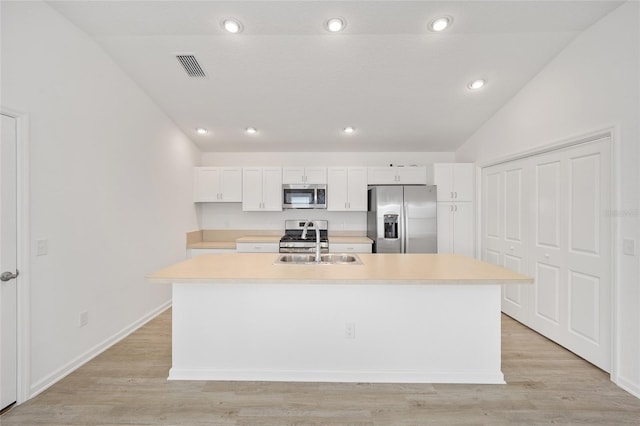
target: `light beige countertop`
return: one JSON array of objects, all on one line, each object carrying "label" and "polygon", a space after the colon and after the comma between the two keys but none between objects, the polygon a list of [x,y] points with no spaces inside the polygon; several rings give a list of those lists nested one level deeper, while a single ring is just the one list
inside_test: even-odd
[{"label": "light beige countertop", "polygon": [[[202,231],[194,231],[187,234],[187,249],[235,249],[237,243],[278,243],[284,231],[271,231],[251,230],[247,231],[237,230],[206,230]],[[329,244],[333,243],[340,244],[373,244],[372,240],[365,236],[355,235],[329,235]],[[244,234],[244,232],[249,232],[249,234]]]},{"label": "light beige countertop", "polygon": [[534,279],[497,266],[460,255],[442,254],[359,254],[362,264],[357,265],[349,264],[275,264],[276,260],[280,254],[272,253],[230,253],[204,255],[167,267],[146,277],[149,282],[156,283],[245,283],[352,284],[486,284],[490,283],[509,284],[532,284]]},{"label": "light beige countertop", "polygon": [[237,243],[279,243],[281,237],[280,235],[276,236],[253,235],[244,236],[239,238],[234,241]]}]

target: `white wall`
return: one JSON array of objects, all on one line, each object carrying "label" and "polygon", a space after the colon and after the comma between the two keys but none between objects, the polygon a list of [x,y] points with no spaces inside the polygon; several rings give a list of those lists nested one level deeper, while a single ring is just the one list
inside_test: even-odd
[{"label": "white wall", "polygon": [[[418,165],[426,166],[428,183],[433,183],[432,164],[439,162],[454,162],[454,152],[342,152],[338,153],[316,152],[263,152],[257,153],[229,152],[202,153],[201,165],[206,166],[358,166]],[[284,219],[325,219],[329,221],[329,229],[335,231],[366,231],[366,212],[332,212],[319,210],[311,211],[288,210],[281,212],[243,212],[240,203],[203,203],[201,207],[201,217],[200,224],[203,229],[259,229],[280,230],[284,229]]]},{"label": "white wall", "polygon": [[[42,2],[2,2],[2,106],[30,114],[30,218],[32,246],[30,292],[31,368],[31,392],[37,393],[148,317],[170,301],[170,287],[146,284],[144,275],[183,258],[185,233],[198,225],[191,192],[192,168],[199,160],[199,151],[95,42]],[[48,239],[48,256],[35,256],[35,240]],[[79,313],[88,310],[89,325],[79,328]]]},{"label": "white wall", "polygon": [[[640,10],[638,2],[632,1],[624,4],[580,35],[455,153],[457,161],[487,162],[608,127],[615,126],[614,138],[617,151],[617,205],[610,216],[618,230],[615,241],[617,286],[619,294],[616,316],[618,333],[618,365],[612,376],[617,383],[640,397],[640,264],[638,255],[640,232],[640,176],[638,172],[640,161],[639,103],[640,99]],[[634,239],[636,247],[636,256],[622,255],[622,239]]]}]

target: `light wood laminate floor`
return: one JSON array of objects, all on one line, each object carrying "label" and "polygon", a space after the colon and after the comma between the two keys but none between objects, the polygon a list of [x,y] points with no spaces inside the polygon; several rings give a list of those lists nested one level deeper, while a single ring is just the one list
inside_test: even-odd
[{"label": "light wood laminate floor", "polygon": [[611,383],[607,374],[511,319],[503,315],[503,370],[508,384],[503,385],[277,383],[253,382],[170,382],[166,380],[171,362],[171,314],[169,310],[35,398],[9,411],[0,417],[1,426],[20,425],[300,425],[308,424],[347,425],[439,425],[460,424],[483,425],[512,424],[555,424],[640,425],[640,401]]}]

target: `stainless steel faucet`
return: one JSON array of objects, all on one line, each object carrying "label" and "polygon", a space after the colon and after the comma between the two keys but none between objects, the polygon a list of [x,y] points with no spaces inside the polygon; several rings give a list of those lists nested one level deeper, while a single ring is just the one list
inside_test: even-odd
[{"label": "stainless steel faucet", "polygon": [[302,235],[302,239],[306,239],[308,230],[308,225],[311,224],[314,226],[316,235],[315,258],[315,262],[321,262],[321,252],[320,231],[319,226],[317,222],[313,221],[308,221],[304,224]]}]

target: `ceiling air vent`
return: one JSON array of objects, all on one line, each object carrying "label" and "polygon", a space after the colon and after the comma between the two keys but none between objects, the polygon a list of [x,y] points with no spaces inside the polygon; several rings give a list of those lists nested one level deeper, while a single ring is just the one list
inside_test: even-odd
[{"label": "ceiling air vent", "polygon": [[205,78],[206,76],[205,72],[198,62],[194,55],[186,54],[179,54],[175,56],[185,70],[189,77],[196,78]]}]

